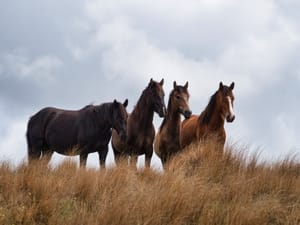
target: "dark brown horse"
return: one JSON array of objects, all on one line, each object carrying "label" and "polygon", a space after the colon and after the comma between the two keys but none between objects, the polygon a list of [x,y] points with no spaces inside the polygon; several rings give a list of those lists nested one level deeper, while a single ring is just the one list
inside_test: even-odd
[{"label": "dark brown horse", "polygon": [[150,168],[150,163],[153,153],[153,142],[155,134],[155,131],[153,123],[154,112],[158,113],[159,117],[164,117],[166,112],[164,100],[164,96],[163,85],[164,80],[162,79],[159,83],[151,79],[148,85],[143,92],[138,101],[132,112],[129,116],[127,122],[127,137],[126,141],[122,141],[120,137],[115,130],[113,130],[112,137],[112,147],[114,152],[116,163],[122,158],[130,156],[132,165],[136,165],[137,159],[139,155],[145,154],[145,166]]},{"label": "dark brown horse", "polygon": [[207,106],[200,116],[192,115],[191,118],[184,120],[182,124],[182,132],[181,139],[183,148],[193,142],[198,141],[205,141],[211,138],[216,139],[218,145],[222,152],[226,139],[226,135],[224,127],[225,118],[227,122],[231,122],[235,119],[235,115],[233,109],[234,96],[232,91],[234,88],[234,81],[229,87],[224,85],[220,81],[219,88],[211,98]]},{"label": "dark brown horse", "polygon": [[80,165],[85,167],[88,153],[98,152],[99,156],[100,166],[105,168],[105,162],[108,151],[108,144],[111,138],[112,128],[114,128],[124,140],[126,137],[126,130],[127,116],[126,107],[128,103],[127,98],[124,103],[120,103],[115,100],[111,103],[105,103],[97,106],[89,105],[79,110],[66,110],[48,107],[41,110],[29,119],[27,131],[28,155],[29,164],[34,160],[42,158],[49,162],[54,151],[61,154],[68,155],[80,155]]},{"label": "dark brown horse", "polygon": [[181,131],[181,114],[186,118],[190,117],[192,113],[189,107],[189,103],[188,82],[183,86],[178,86],[174,80],[173,89],[170,94],[167,109],[167,113],[155,137],[154,144],[154,149],[156,153],[160,158],[162,162],[163,166],[165,166],[166,162],[175,154],[180,151],[181,147],[180,139]]}]

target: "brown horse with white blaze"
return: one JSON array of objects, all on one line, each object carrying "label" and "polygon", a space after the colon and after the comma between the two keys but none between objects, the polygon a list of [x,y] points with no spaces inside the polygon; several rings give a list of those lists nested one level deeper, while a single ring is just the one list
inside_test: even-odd
[{"label": "brown horse with white blaze", "polygon": [[203,112],[199,116],[193,115],[188,119],[184,120],[182,124],[182,133],[181,137],[182,147],[183,148],[193,142],[200,141],[206,141],[211,138],[215,140],[220,148],[221,152],[223,150],[226,138],[226,133],[224,127],[225,120],[228,122],[234,122],[235,116],[233,109],[234,96],[233,93],[234,85],[233,81],[230,86],[226,86],[220,81],[219,88],[211,98],[207,106]]},{"label": "brown horse with white blaze", "polygon": [[173,89],[170,94],[167,109],[167,113],[155,137],[154,144],[154,148],[155,152],[160,158],[162,162],[163,166],[165,166],[166,162],[181,149],[180,137],[181,133],[181,114],[186,118],[190,117],[192,113],[189,107],[189,101],[188,82],[183,86],[177,85],[175,80],[173,84]]},{"label": "brown horse with white blaze", "polygon": [[132,112],[128,117],[127,122],[127,137],[125,141],[122,140],[115,130],[113,130],[111,142],[115,158],[116,164],[122,158],[127,158],[129,155],[131,160],[130,160],[133,165],[136,165],[137,159],[139,155],[145,154],[145,167],[150,167],[150,164],[153,153],[153,142],[155,134],[155,129],[153,123],[154,111],[161,117],[165,117],[166,111],[164,100],[164,93],[163,88],[164,78],[159,83],[151,79],[148,85],[144,90]]}]

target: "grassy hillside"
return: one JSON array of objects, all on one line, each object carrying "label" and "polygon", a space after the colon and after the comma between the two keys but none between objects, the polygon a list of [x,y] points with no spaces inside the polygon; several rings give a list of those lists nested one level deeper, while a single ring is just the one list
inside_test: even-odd
[{"label": "grassy hillside", "polygon": [[196,145],[190,147],[187,151],[173,159],[164,173],[150,170],[142,170],[138,171],[125,165],[101,171],[79,169],[73,162],[66,162],[55,168],[50,169],[42,163],[31,166],[22,165],[13,169],[8,163],[2,162],[0,166],[0,224],[127,224],[239,224],[289,224],[293,225],[300,224],[300,164],[292,157],[273,164],[259,163],[256,156],[246,157],[243,149],[233,147],[227,148],[223,156],[214,153],[212,144],[204,147]]}]

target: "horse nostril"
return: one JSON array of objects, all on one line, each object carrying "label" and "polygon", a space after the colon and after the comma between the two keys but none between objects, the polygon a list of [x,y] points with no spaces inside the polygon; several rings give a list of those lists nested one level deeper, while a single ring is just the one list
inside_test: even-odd
[{"label": "horse nostril", "polygon": [[185,118],[190,118],[190,117],[192,113],[190,110],[185,110],[184,113]]},{"label": "horse nostril", "polygon": [[235,115],[231,116],[228,116],[227,118],[227,122],[233,122],[235,118]]}]

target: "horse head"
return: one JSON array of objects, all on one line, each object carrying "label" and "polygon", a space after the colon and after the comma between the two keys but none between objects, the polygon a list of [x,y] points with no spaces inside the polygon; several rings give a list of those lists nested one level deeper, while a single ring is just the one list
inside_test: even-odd
[{"label": "horse head", "polygon": [[128,114],[126,110],[126,108],[128,104],[128,100],[127,98],[124,102],[125,103],[116,102],[118,101],[114,100],[113,103],[112,109],[113,107],[112,114],[113,120],[112,125],[113,127],[117,132],[120,136],[122,140],[125,140],[127,136],[127,122]]},{"label": "horse head", "polygon": [[232,82],[230,86],[223,85],[223,84],[221,81],[219,85],[218,96],[219,103],[221,106],[221,111],[222,115],[226,120],[228,122],[233,122],[235,118],[235,114],[233,108],[234,97],[233,92],[234,86],[234,82]]},{"label": "horse head", "polygon": [[151,77],[150,83],[149,81],[148,87],[151,91],[151,100],[150,100],[153,106],[154,111],[161,117],[164,117],[166,114],[166,108],[164,100],[164,92],[163,87],[164,79],[163,79],[159,82],[154,81]]},{"label": "horse head", "polygon": [[177,85],[175,80],[173,83],[173,90],[171,94],[171,98],[172,104],[187,120],[188,117],[189,119],[192,114],[192,112],[189,107],[189,97],[188,86],[188,82],[183,86]]}]

